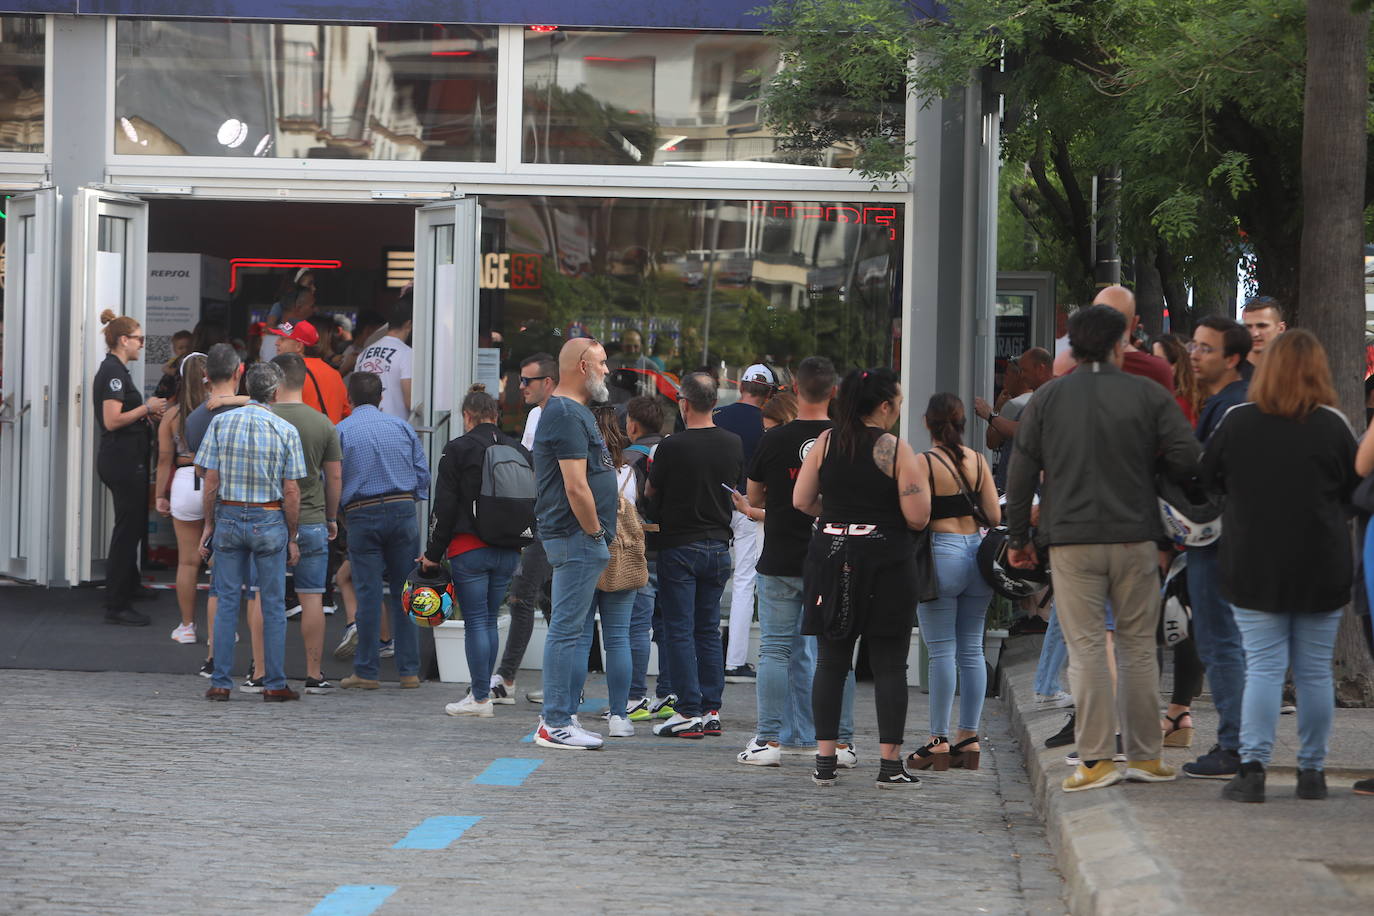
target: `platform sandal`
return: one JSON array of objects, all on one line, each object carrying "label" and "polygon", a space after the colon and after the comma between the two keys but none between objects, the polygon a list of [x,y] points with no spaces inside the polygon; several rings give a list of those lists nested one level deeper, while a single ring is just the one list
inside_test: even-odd
[{"label": "platform sandal", "polygon": [[948,745],[948,739],[944,737],[935,737],[928,744],[907,755],[906,764],[910,769],[917,770],[931,769],[937,772],[946,771],[951,766],[951,751],[934,752],[930,749],[943,744]]},{"label": "platform sandal", "polygon": [[1164,715],[1163,720],[1169,724],[1163,728],[1162,746],[1172,748],[1190,748],[1192,743],[1194,732],[1193,726],[1181,726],[1181,720],[1192,717],[1190,711],[1185,711],[1175,716]]},{"label": "platform sandal", "polygon": [[950,768],[963,768],[969,770],[979,770],[981,750],[964,750],[967,746],[978,742],[978,736],[973,736],[952,746],[950,750]]}]

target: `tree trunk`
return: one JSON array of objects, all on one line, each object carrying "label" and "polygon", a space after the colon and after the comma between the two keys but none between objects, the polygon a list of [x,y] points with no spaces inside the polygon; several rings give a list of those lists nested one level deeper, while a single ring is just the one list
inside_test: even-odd
[{"label": "tree trunk", "polygon": [[[1303,323],[1321,339],[1327,350],[1341,408],[1358,428],[1364,426],[1364,369],[1363,202],[1365,197],[1368,76],[1366,51],[1369,11],[1353,12],[1351,0],[1307,0],[1307,64],[1302,158],[1303,224],[1299,281]],[[1374,705],[1374,666],[1361,638],[1355,638],[1360,625],[1348,607],[1336,648],[1337,690],[1348,704]]]},{"label": "tree trunk", "polygon": [[1142,249],[1133,259],[1134,288],[1137,305],[1137,313],[1144,328],[1149,336],[1153,337],[1163,333],[1163,319],[1165,308],[1165,296],[1162,279],[1155,263],[1156,253],[1152,247]]}]

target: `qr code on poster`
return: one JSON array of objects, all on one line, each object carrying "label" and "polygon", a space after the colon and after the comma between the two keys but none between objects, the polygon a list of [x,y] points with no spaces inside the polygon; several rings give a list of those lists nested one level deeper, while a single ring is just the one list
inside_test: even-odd
[{"label": "qr code on poster", "polygon": [[145,339],[145,353],[141,356],[148,366],[160,366],[165,364],[172,356],[171,336],[151,335]]}]

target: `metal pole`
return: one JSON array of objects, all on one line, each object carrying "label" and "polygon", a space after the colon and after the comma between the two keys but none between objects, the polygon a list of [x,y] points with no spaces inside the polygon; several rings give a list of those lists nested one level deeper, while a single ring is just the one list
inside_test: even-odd
[{"label": "metal pole", "polygon": [[704,280],[706,286],[705,297],[705,314],[703,326],[703,340],[701,364],[705,366],[709,364],[709,345],[710,325],[714,284],[714,267],[717,255],[720,231],[720,210],[724,203],[722,200],[712,201],[713,209],[711,245],[707,258],[707,262]]}]

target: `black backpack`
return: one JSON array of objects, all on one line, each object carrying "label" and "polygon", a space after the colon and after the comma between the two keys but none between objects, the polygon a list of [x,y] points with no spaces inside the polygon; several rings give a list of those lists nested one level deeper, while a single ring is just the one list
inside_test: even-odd
[{"label": "black backpack", "polygon": [[481,488],[472,505],[472,515],[476,534],[484,543],[495,547],[520,549],[534,541],[536,481],[530,458],[521,448],[503,443],[493,435],[493,441],[485,447],[482,460]]}]

